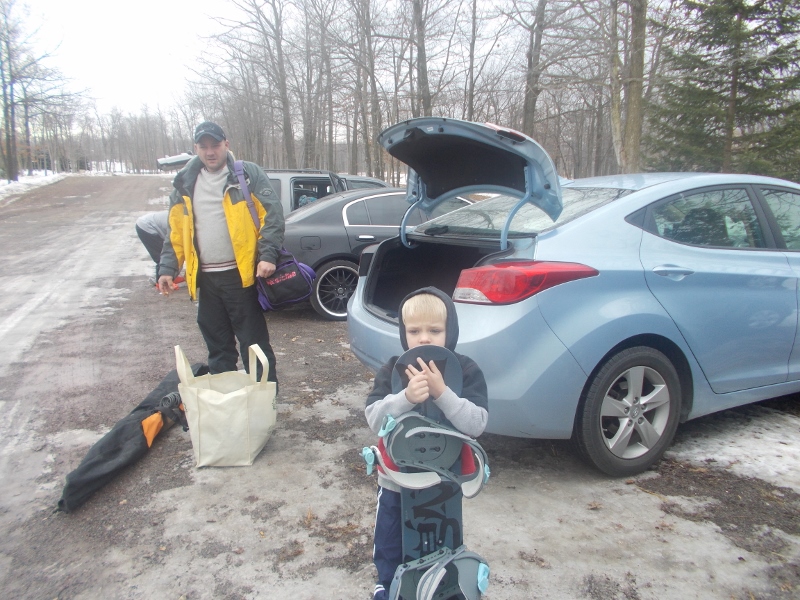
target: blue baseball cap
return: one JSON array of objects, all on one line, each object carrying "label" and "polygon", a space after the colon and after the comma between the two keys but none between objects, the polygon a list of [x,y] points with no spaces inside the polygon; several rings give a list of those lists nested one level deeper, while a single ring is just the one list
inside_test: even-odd
[{"label": "blue baseball cap", "polygon": [[227,139],[222,128],[214,122],[206,121],[197,126],[194,133],[194,142],[198,143],[203,136],[210,136],[219,142]]}]

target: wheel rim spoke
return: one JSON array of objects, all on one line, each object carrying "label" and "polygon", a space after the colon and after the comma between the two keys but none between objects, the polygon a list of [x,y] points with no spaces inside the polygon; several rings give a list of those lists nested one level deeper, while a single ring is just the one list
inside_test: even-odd
[{"label": "wheel rim spoke", "polygon": [[661,406],[668,404],[670,401],[670,397],[668,389],[664,383],[659,385],[655,385],[654,391],[647,396],[641,399],[642,404],[645,411],[650,411]]},{"label": "wheel rim spoke", "polygon": [[612,438],[607,440],[608,447],[616,456],[623,456],[629,445],[634,428],[629,425],[630,421],[629,419],[620,419],[620,428],[616,435]]},{"label": "wheel rim spoke", "polygon": [[640,418],[640,422],[635,423],[634,428],[641,439],[641,444],[648,449],[653,448],[660,438],[662,436],[646,418]]},{"label": "wheel rim spoke", "polygon": [[643,394],[645,375],[645,367],[641,366],[630,368],[623,376],[628,380],[628,398],[640,398]]},{"label": "wheel rim spoke", "polygon": [[618,400],[607,395],[606,394],[601,409],[601,417],[609,417],[623,419],[627,417],[626,409],[629,408],[630,404],[623,400]]}]

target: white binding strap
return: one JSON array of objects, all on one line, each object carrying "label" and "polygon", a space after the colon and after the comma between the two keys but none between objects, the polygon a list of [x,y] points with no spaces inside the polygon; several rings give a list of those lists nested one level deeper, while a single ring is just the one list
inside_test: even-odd
[{"label": "white binding strap", "polygon": [[448,554],[447,556],[434,564],[422,575],[417,585],[416,596],[416,600],[433,600],[439,585],[442,580],[447,573],[446,566],[452,559],[452,554]]},{"label": "white binding strap", "polygon": [[372,449],[379,463],[383,470],[383,474],[389,479],[401,487],[409,489],[424,489],[435,486],[441,482],[440,476],[434,472],[429,471],[417,473],[403,473],[392,469],[386,465],[380,452],[377,447],[373,446]]},{"label": "white binding strap", "polygon": [[[453,479],[454,482],[460,485],[464,497],[469,499],[477,495],[481,490],[484,484],[484,469],[485,463],[482,453],[474,451],[473,446],[477,441],[463,433],[444,428],[428,427],[413,427],[406,432],[404,437],[409,438],[420,433],[424,433],[444,435],[460,439],[468,445],[477,460],[477,467],[473,477],[466,481],[457,481]],[[416,464],[414,466],[422,468],[422,465]]]},{"label": "white binding strap", "polygon": [[461,484],[461,489],[464,497],[469,499],[477,495],[482,489],[484,482],[484,465],[485,465],[482,454],[473,451],[471,445],[470,448],[477,460],[476,470],[474,478]]}]

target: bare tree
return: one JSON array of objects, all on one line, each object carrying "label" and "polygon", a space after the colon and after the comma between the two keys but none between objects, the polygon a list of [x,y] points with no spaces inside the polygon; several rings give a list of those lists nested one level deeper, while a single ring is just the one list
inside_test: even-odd
[{"label": "bare tree", "polygon": [[256,35],[251,41],[251,60],[260,60],[268,70],[270,83],[277,90],[281,113],[283,145],[287,166],[292,169],[297,168],[294,132],[292,120],[292,105],[290,101],[287,74],[287,63],[285,54],[284,19],[284,3],[280,0],[234,0],[233,4],[241,10],[250,19],[233,23],[231,28],[237,31],[248,31]]},{"label": "bare tree", "polygon": [[608,5],[604,6],[604,1],[594,2],[579,0],[587,18],[592,21],[605,39],[608,64],[610,97],[610,122],[615,156],[622,172],[635,172],[640,170],[640,147],[643,123],[642,104],[643,100],[647,13],[647,0],[608,0]]}]

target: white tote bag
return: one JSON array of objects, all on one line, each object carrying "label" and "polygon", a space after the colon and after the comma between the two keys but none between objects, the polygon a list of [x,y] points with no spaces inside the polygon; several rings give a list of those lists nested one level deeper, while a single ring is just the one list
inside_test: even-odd
[{"label": "white tote bag", "polygon": [[[249,349],[250,374],[239,372],[227,372],[194,377],[189,363],[180,347],[175,345],[176,365],[180,381],[178,388],[184,406],[197,467],[206,466],[250,466],[268,440],[275,425],[277,413],[276,402],[276,383],[266,381],[269,365],[265,355],[258,345],[252,345]],[[263,371],[261,381],[257,381],[256,360],[260,361]]]}]

